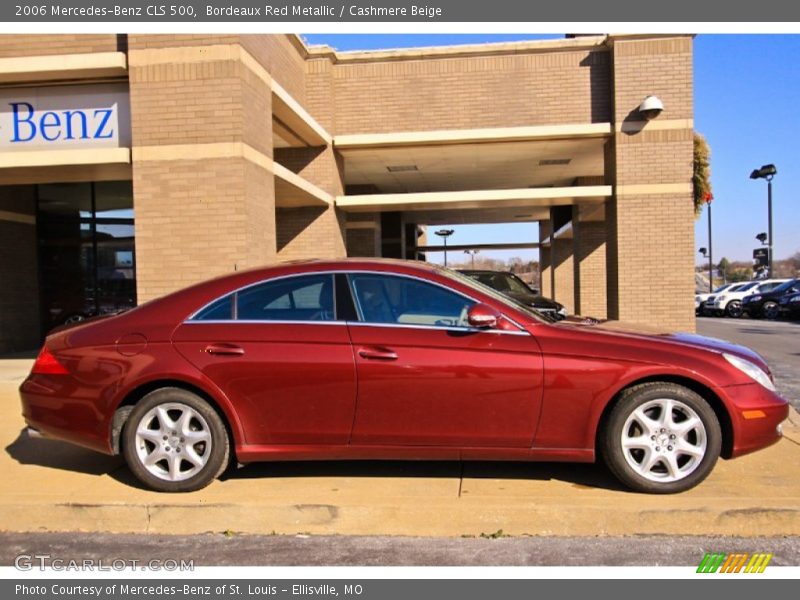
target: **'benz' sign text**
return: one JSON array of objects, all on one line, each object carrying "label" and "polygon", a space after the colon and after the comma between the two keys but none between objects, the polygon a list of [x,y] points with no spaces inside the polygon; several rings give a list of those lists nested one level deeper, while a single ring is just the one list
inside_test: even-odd
[{"label": "'benz' sign text", "polygon": [[124,84],[104,84],[99,85],[23,88],[0,91],[0,151],[53,150],[81,148],[113,148],[130,146],[130,123],[128,89]]}]

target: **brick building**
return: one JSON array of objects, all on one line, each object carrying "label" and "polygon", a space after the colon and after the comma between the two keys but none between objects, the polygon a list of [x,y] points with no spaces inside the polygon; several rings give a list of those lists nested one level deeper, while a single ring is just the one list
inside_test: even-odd
[{"label": "brick building", "polygon": [[[447,223],[539,222],[543,291],[578,313],[693,331],[692,90],[692,36],[590,36],[543,41],[367,52],[337,52],[327,47],[308,47],[294,35],[8,35],[0,37],[0,352],[33,348],[49,327],[79,315],[107,311],[145,301],[198,280],[275,261],[312,257],[365,256],[421,257],[426,245],[419,226]],[[663,101],[663,114],[648,122],[637,109],[650,94]],[[652,294],[653,281],[670,294]]]}]

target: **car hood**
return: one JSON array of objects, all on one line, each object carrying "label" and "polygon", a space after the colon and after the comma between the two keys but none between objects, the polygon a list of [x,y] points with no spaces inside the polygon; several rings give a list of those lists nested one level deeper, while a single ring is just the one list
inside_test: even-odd
[{"label": "car hood", "polygon": [[531,293],[519,292],[504,292],[509,296],[521,303],[540,309],[545,309],[558,310],[561,306],[560,304],[548,298]]},{"label": "car hood", "polygon": [[639,339],[675,347],[680,346],[720,353],[732,354],[756,364],[766,372],[770,372],[767,363],[759,354],[746,347],[723,340],[690,333],[674,332],[668,332],[652,326],[611,321],[601,323],[577,325],[577,324],[561,324],[557,326],[579,327],[585,331],[591,331],[617,337],[621,339]]}]

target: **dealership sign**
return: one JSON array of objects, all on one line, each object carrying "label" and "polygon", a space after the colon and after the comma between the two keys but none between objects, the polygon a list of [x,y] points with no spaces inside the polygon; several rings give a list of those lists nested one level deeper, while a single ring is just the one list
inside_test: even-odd
[{"label": "dealership sign", "polygon": [[37,87],[0,90],[0,152],[31,151],[130,147],[130,113],[128,87],[124,84],[102,84],[96,85]]},{"label": "dealership sign", "polygon": [[753,250],[753,258],[756,266],[767,266],[769,263],[769,248],[758,248]]}]

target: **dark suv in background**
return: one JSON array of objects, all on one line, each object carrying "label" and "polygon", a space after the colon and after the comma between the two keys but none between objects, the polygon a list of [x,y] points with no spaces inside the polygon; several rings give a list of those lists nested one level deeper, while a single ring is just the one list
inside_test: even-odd
[{"label": "dark suv in background", "polygon": [[538,294],[514,273],[488,270],[460,270],[460,272],[497,291],[557,321],[566,318],[567,314],[566,308],[561,304]]},{"label": "dark suv in background", "polygon": [[798,293],[800,292],[800,280],[796,279],[791,279],[765,293],[755,293],[745,297],[742,301],[742,307],[743,313],[751,317],[774,319],[780,315],[780,304],[783,297]]},{"label": "dark suv in background", "polygon": [[793,319],[800,319],[800,292],[798,293],[794,293],[786,294],[780,298],[779,304],[780,316]]}]

